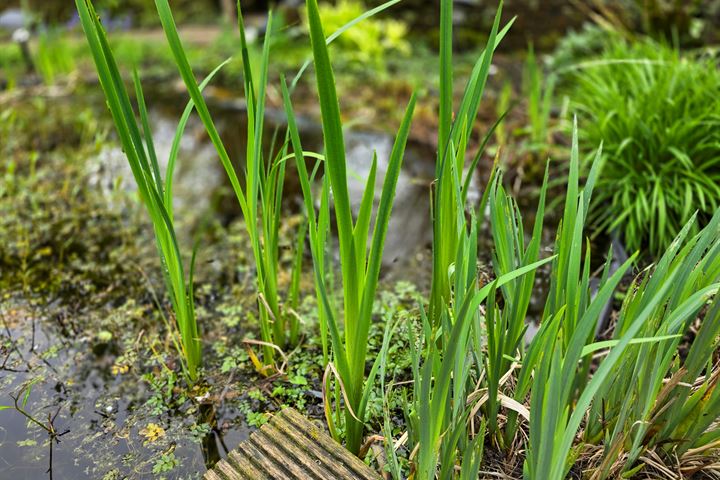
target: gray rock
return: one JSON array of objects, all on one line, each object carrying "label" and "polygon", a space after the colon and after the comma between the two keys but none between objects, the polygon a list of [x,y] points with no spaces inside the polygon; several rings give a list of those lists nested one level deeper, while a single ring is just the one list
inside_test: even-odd
[{"label": "gray rock", "polygon": [[0,29],[11,31],[28,26],[31,22],[31,18],[20,9],[18,8],[12,8],[3,11],[0,15]]}]

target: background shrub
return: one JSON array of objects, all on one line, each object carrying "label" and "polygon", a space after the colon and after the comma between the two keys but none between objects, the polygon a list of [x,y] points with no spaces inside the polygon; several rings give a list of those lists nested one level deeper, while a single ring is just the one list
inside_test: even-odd
[{"label": "background shrub", "polygon": [[[402,21],[389,18],[370,18],[360,23],[340,36],[332,47],[343,50],[342,57],[350,62],[363,66],[369,64],[381,70],[383,69],[387,55],[392,52],[409,55],[411,50],[410,44],[406,38],[408,31],[407,25]],[[324,27],[328,35],[364,13],[367,9],[363,1],[357,0],[338,0],[335,4],[321,3],[320,12]]]}]

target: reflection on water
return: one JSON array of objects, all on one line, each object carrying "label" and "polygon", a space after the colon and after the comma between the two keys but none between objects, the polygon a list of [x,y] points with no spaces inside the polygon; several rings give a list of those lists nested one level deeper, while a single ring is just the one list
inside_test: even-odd
[{"label": "reflection on water", "polygon": [[[227,454],[227,445],[234,446],[248,436],[248,430],[244,425],[233,421],[239,413],[230,409],[218,412],[210,406],[201,406],[194,415],[186,414],[192,407],[183,411],[152,412],[148,405],[151,395],[145,382],[135,375],[117,375],[112,366],[117,358],[117,348],[110,343],[104,345],[95,339],[68,332],[66,336],[47,319],[30,308],[24,309],[14,305],[9,311],[5,305],[0,310],[2,321],[0,360],[0,405],[13,406],[13,397],[19,397],[18,405],[40,423],[52,426],[57,433],[54,442],[46,430],[13,409],[0,410],[0,478],[11,478],[15,480],[105,478],[146,478],[163,453],[147,443],[137,432],[152,421],[163,427],[174,455],[181,463],[172,473],[183,472],[183,478],[199,477],[205,468]],[[196,439],[189,432],[192,424],[208,424],[208,432]],[[222,429],[217,428],[218,420],[224,425]],[[31,381],[32,385],[29,391],[25,388]]]}]

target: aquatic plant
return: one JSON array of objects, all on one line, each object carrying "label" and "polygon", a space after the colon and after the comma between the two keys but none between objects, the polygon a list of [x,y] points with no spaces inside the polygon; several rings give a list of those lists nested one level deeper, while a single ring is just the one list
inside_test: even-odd
[{"label": "aquatic plant", "polygon": [[[247,142],[245,184],[243,188],[202,95],[203,85],[198,85],[181,41],[167,0],[156,0],[157,12],[176,65],[191,98],[179,125],[164,181],[160,176],[141,88],[137,78],[135,92],[141,108],[142,134],[103,29],[90,1],[76,0],[77,5],[109,105],[124,148],[133,147],[128,156],[144,202],[150,211],[160,242],[163,264],[169,272],[171,298],[183,339],[183,352],[192,347],[192,354],[184,353],[189,359],[191,377],[195,380],[200,352],[200,346],[192,302],[192,265],[190,278],[185,285],[180,254],[175,237],[171,207],[172,197],[172,175],[183,130],[192,111],[196,110],[222,163],[241,208],[255,261],[263,361],[258,367],[264,372],[274,364],[276,348],[296,343],[299,337],[299,318],[291,312],[284,311],[281,305],[277,282],[278,266],[279,231],[287,149],[287,141],[277,152],[266,155],[263,149],[265,106],[270,50],[272,42],[272,13],[268,18],[268,26],[259,65],[259,74],[251,66],[242,13],[238,2],[238,25],[240,32],[245,97],[247,101]],[[351,20],[327,40],[332,41],[355,25],[399,1],[392,0]],[[289,299],[297,304],[297,278],[290,286]],[[301,269],[300,256],[296,255],[295,269]],[[298,80],[310,62],[303,66],[294,83]],[[215,75],[227,60],[210,75]]]},{"label": "aquatic plant", "polygon": [[[247,141],[245,187],[241,183],[195,79],[182,44],[167,0],[157,0],[156,5],[159,17],[178,70],[185,84],[193,103],[225,170],[241,209],[252,248],[256,269],[256,282],[259,298],[258,303],[261,337],[263,344],[263,364],[271,367],[274,363],[275,352],[273,345],[283,347],[286,343],[285,318],[280,310],[277,282],[279,212],[284,178],[284,164],[274,161],[266,162],[262,146],[271,33],[265,37],[260,66],[259,81],[256,85],[248,55],[247,43],[241,11],[238,7],[238,23],[240,31],[245,93],[247,105]],[[268,32],[272,32],[272,15],[268,15]]]},{"label": "aquatic plant", "polygon": [[[374,372],[365,381],[365,368],[368,336],[389,219],[415,104],[415,96],[411,98],[391,153],[372,232],[371,246],[368,252],[367,243],[372,219],[377,158],[373,159],[357,219],[353,219],[348,190],[344,140],[333,71],[329,58],[327,44],[316,0],[307,0],[307,10],[320,103],[325,153],[325,186],[323,190],[323,205],[328,205],[328,188],[331,188],[338,232],[341,268],[344,330],[344,342],[340,332],[340,320],[331,305],[323,271],[323,263],[326,215],[322,206],[319,217],[315,218],[313,202],[298,133],[296,129],[287,86],[282,85],[294,149],[310,224],[316,286],[320,295],[320,307],[330,335],[332,350],[332,366],[337,372],[337,381],[345,400],[345,436],[348,449],[354,453],[359,453],[363,437],[365,409],[368,395],[373,385]],[[332,414],[326,415],[333,436],[338,437]]]},{"label": "aquatic plant", "polygon": [[431,211],[433,227],[433,254],[432,281],[429,314],[432,323],[436,325],[446,306],[452,301],[451,282],[451,267],[457,255],[463,226],[457,222],[458,212],[463,210],[472,178],[485,146],[497,123],[487,133],[469,167],[465,169],[466,151],[488,77],[494,51],[513,23],[514,19],[500,30],[499,26],[503,3],[499,5],[486,47],[475,63],[467,83],[458,109],[453,115],[453,74],[452,1],[443,0],[441,4],[440,27],[440,54],[439,75],[440,85],[438,143],[435,176],[431,200]]},{"label": "aquatic plant", "polygon": [[[666,440],[670,443],[662,446],[667,455],[677,455],[677,446],[708,448],[717,440],[717,428],[707,429],[718,414],[717,396],[714,392],[715,375],[696,377],[705,367],[712,374],[711,359],[694,357],[686,368],[693,368],[692,377],[684,377],[686,370],[676,363],[674,371],[668,371],[669,365],[679,354],[677,347],[684,331],[696,317],[701,308],[717,294],[719,277],[715,274],[679,289],[676,282],[684,277],[698,277],[690,266],[699,260],[702,272],[706,266],[717,272],[718,228],[711,224],[681,249],[691,224],[689,222],[659,262],[652,275],[634,285],[635,291],[620,311],[621,324],[616,325],[615,340],[591,343],[594,327],[590,313],[603,307],[596,301],[606,287],[602,288],[583,316],[566,348],[557,334],[565,325],[557,317],[544,325],[532,345],[540,359],[536,365],[530,400],[531,410],[530,437],[525,468],[527,478],[564,479],[575,457],[571,453],[578,429],[591,408],[591,418],[600,423],[586,425],[586,434],[595,433],[604,440],[605,461],[594,474],[604,478],[625,448],[629,453],[620,463],[622,470],[628,470],[642,453]],[[587,356],[601,349],[609,349],[592,376],[588,378],[589,363]],[[698,344],[696,353],[712,356],[713,347],[704,338]],[[711,315],[705,318],[710,323],[703,333],[716,329],[716,319]],[[685,384],[678,388],[677,384],[683,377],[698,385]],[[669,402],[678,402],[669,412]],[[612,286],[612,279],[605,286]]]},{"label": "aquatic plant", "polygon": [[602,142],[606,164],[597,186],[597,193],[591,206],[592,221],[600,230],[620,233],[629,250],[644,249],[652,255],[661,255],[696,209],[700,210],[700,224],[706,222],[720,204],[720,98],[716,93],[720,87],[720,75],[715,61],[690,55],[681,57],[673,48],[647,40],[632,44],[618,38],[610,41],[602,55],[566,71],[567,81],[573,80],[569,98],[580,119],[582,147],[586,150],[593,149]]},{"label": "aquatic plant", "polygon": [[[98,74],[117,133],[136,182],[139,196],[147,211],[153,226],[167,292],[170,299],[179,335],[179,340],[171,327],[171,335],[176,348],[181,354],[183,371],[190,382],[198,379],[198,370],[201,365],[201,342],[195,314],[193,290],[194,251],[187,276],[176,234],[172,206],[172,187],[174,166],[177,158],[179,142],[193,107],[189,104],[178,124],[172,151],[168,160],[165,176],[161,174],[158,160],[152,139],[152,133],[139,76],[136,72],[133,78],[140,120],[136,114],[109,45],[107,37],[90,0],[76,0],[76,6],[97,70]],[[208,77],[205,84],[211,79],[217,70]]]}]

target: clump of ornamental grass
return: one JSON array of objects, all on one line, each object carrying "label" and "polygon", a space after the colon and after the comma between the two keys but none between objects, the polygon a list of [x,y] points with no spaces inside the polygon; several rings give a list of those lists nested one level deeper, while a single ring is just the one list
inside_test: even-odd
[{"label": "clump of ornamental grass", "polygon": [[[602,174],[602,148],[595,154],[584,188],[580,188],[580,166],[577,130],[574,126],[564,211],[557,232],[550,272],[550,284],[538,331],[526,348],[523,341],[527,300],[536,294],[531,273],[506,284],[499,292],[500,303],[490,297],[484,308],[485,344],[473,351],[478,358],[486,357],[476,381],[486,387],[474,396],[485,413],[491,440],[504,450],[516,443],[520,419],[524,416],[529,428],[523,477],[529,479],[564,479],[586,443],[602,443],[603,461],[592,470],[597,479],[642,469],[641,456],[651,450],[670,460],[673,455],[708,451],[716,447],[718,436],[717,368],[713,361],[718,339],[717,296],[720,278],[720,211],[695,237],[687,237],[697,219],[691,218],[656,265],[641,274],[631,287],[617,317],[612,340],[596,341],[595,336],[609,301],[638,255],[633,255],[622,263],[613,261],[612,249],[595,277],[591,269],[590,244],[583,246],[588,210]],[[489,204],[491,230],[494,240],[494,269],[498,278],[537,259],[545,197],[549,177],[546,173],[534,226],[527,248],[522,219],[514,200],[505,194],[499,180],[492,187]],[[708,309],[687,356],[681,355],[680,342],[704,309]],[[493,396],[505,412],[503,425],[498,422],[498,409],[492,405]],[[582,431],[582,440],[578,442],[577,432]]]},{"label": "clump of ornamental grass", "polygon": [[[583,233],[588,210],[600,167],[599,154],[595,159],[584,188],[580,187],[577,129],[575,125],[563,217],[557,231],[554,251],[555,257],[551,265],[550,287],[545,304],[539,330],[526,349],[521,343],[504,353],[520,365],[513,397],[518,402],[525,402],[529,395],[529,436],[523,476],[528,479],[564,479],[572,465],[571,450],[576,433],[595,392],[607,377],[597,374],[589,378],[590,359],[586,346],[593,344],[595,331],[605,306],[635,258],[630,258],[614,272],[610,271],[612,256],[610,252],[602,270],[595,295],[591,291],[591,254],[589,246],[583,247]],[[517,412],[509,411],[504,436],[506,444],[510,444],[517,434],[518,418]],[[517,216],[518,222],[509,222],[513,238],[522,232],[522,220]],[[523,263],[520,250],[505,256],[516,262]],[[523,321],[511,315],[510,326]],[[500,219],[493,216],[490,224],[500,225]],[[542,192],[547,188],[547,173]],[[502,272],[507,267],[502,267],[497,271]]]},{"label": "clump of ornamental grass", "polygon": [[583,148],[589,150],[603,143],[605,165],[591,209],[592,222],[602,231],[619,232],[629,250],[643,249],[655,256],[661,255],[695,211],[699,210],[699,225],[707,222],[719,205],[720,193],[720,95],[720,73],[714,60],[691,54],[683,55],[673,48],[648,40],[632,43],[616,38],[610,41],[601,55],[565,71],[565,81],[573,87],[569,91],[573,108],[579,116],[581,128],[580,133]]}]

